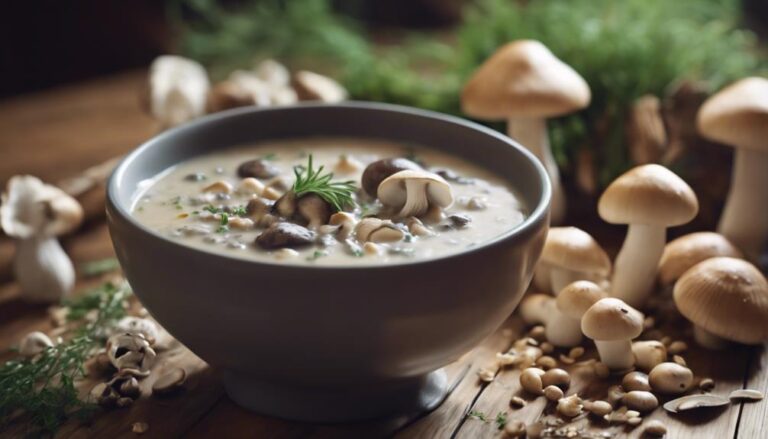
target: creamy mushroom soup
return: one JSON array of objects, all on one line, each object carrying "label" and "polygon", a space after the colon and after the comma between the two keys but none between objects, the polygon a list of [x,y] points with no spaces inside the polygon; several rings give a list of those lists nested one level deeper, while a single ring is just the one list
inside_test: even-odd
[{"label": "creamy mushroom soup", "polygon": [[188,160],[142,183],[132,209],[135,218],[149,228],[192,247],[252,260],[323,265],[382,264],[437,257],[460,252],[490,240],[513,228],[524,220],[527,211],[507,182],[497,175],[457,157],[427,148],[411,148],[393,142],[339,138],[308,138],[238,147]]}]

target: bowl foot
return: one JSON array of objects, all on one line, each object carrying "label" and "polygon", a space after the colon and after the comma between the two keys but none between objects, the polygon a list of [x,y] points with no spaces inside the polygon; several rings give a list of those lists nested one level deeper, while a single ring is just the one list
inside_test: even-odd
[{"label": "bowl foot", "polygon": [[223,377],[224,386],[229,397],[237,404],[247,409],[263,414],[291,420],[314,422],[347,422],[389,417],[405,416],[413,417],[423,412],[432,410],[443,402],[448,392],[447,376],[442,368],[420,377],[371,383],[363,383],[351,388],[324,388],[293,386],[289,382],[275,383],[255,380],[246,374],[225,370]]}]

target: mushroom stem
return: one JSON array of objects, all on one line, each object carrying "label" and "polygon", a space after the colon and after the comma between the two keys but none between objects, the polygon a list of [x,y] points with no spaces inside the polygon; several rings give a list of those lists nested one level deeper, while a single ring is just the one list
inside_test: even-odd
[{"label": "mushroom stem", "polygon": [[406,192],[406,201],[399,214],[402,217],[419,216],[424,214],[428,208],[428,202],[424,187],[424,183],[416,180],[405,180]]},{"label": "mushroom stem", "polygon": [[708,349],[717,350],[725,349],[729,343],[724,339],[708,331],[702,327],[698,325],[694,325],[694,339],[699,345]]},{"label": "mushroom stem", "polygon": [[75,276],[73,264],[56,239],[52,237],[32,237],[30,238],[17,240],[16,254],[14,262],[14,267],[17,280],[21,286],[26,299],[35,302],[54,302],[59,300],[71,291],[74,284]]},{"label": "mushroom stem", "polygon": [[634,365],[635,359],[631,347],[631,340],[618,340],[612,341],[598,340],[594,340],[597,349],[602,363],[603,363],[611,369],[620,370],[630,369]]},{"label": "mushroom stem", "polygon": [[611,296],[619,298],[631,306],[636,308],[642,306],[650,292],[655,281],[658,264],[664,249],[666,238],[666,228],[661,226],[640,224],[630,224],[624,243],[615,261],[611,287]]},{"label": "mushroom stem", "polygon": [[550,178],[552,186],[551,221],[553,225],[561,224],[565,218],[566,210],[566,202],[563,189],[560,180],[559,170],[552,154],[545,119],[539,118],[510,117],[508,120],[507,129],[508,136],[516,140],[536,156],[543,164]]},{"label": "mushroom stem", "polygon": [[768,188],[768,154],[750,148],[739,148],[735,152],[731,183],[726,204],[718,225],[718,232],[727,237],[753,261],[757,260],[768,238]]},{"label": "mushroom stem", "polygon": [[550,274],[550,283],[553,295],[557,296],[566,286],[578,280],[587,280],[585,276],[579,276],[580,273],[575,271],[556,267],[552,267]]},{"label": "mushroom stem", "polygon": [[579,345],[582,339],[581,324],[580,319],[575,319],[564,314],[554,306],[550,314],[547,318],[545,332],[547,340],[555,346],[564,347],[571,347]]}]

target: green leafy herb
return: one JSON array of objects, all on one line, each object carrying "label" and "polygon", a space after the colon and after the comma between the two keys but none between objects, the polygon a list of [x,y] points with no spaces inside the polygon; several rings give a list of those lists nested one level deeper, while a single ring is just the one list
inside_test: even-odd
[{"label": "green leafy herb", "polygon": [[309,261],[313,261],[325,256],[329,254],[325,251],[317,250],[315,251],[314,251],[312,255],[308,256],[306,259]]},{"label": "green leafy herb", "polygon": [[498,430],[502,430],[507,423],[508,422],[507,413],[505,412],[499,412],[496,416],[495,420]]},{"label": "green leafy herb", "polygon": [[81,265],[81,270],[82,274],[88,277],[93,277],[114,271],[120,268],[119,261],[113,257],[87,262]]},{"label": "green leafy herb", "polygon": [[222,212],[218,215],[220,215],[220,225],[223,226],[227,226],[229,221],[229,216],[226,212]]},{"label": "green leafy herb", "polygon": [[226,225],[221,225],[216,229],[216,233],[224,234],[225,233],[229,232],[229,227]]},{"label": "green leafy herb", "polygon": [[308,163],[306,167],[295,167],[294,171],[296,179],[293,186],[293,191],[297,197],[310,193],[316,194],[331,205],[335,210],[340,211],[346,206],[354,206],[354,201],[352,195],[356,189],[354,182],[350,180],[339,182],[332,182],[333,173],[321,174],[325,166],[320,166],[316,171],[313,166],[313,156],[310,154],[308,158]]},{"label": "green leafy herb", "polygon": [[488,419],[486,414],[480,411],[473,410],[468,413],[468,416],[482,421],[484,422],[488,422]]},{"label": "green leafy herb", "polygon": [[[87,418],[96,410],[93,405],[79,399],[76,382],[83,377],[85,361],[104,343],[103,336],[114,322],[126,315],[124,304],[132,293],[126,281],[119,284],[107,283],[65,303],[69,309],[67,321],[82,323],[68,335],[66,340],[46,350],[33,359],[11,360],[0,366],[0,404],[0,431],[11,422],[22,422],[30,428],[30,435],[52,434],[68,418]],[[89,320],[83,319],[88,314]]]},{"label": "green leafy herb", "polygon": [[232,214],[238,216],[242,217],[247,215],[247,211],[245,206],[241,205],[242,206],[237,206],[232,208],[231,211]]}]

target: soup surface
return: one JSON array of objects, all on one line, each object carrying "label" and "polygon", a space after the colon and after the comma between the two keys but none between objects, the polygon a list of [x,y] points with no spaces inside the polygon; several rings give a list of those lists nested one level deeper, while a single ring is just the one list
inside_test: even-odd
[{"label": "soup surface", "polygon": [[457,253],[490,240],[513,228],[524,220],[527,211],[504,179],[460,158],[427,148],[412,148],[392,142],[341,138],[307,138],[236,147],[185,161],[142,183],[133,204],[132,214],[143,225],[192,247],[247,259],[293,264],[344,265],[397,263]]}]

